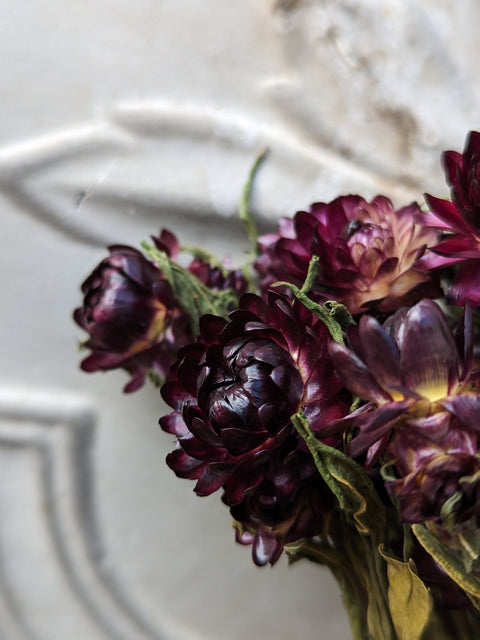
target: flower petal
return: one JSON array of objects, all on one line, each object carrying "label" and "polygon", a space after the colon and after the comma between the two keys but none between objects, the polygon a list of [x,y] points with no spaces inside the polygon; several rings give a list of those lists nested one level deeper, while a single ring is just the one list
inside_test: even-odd
[{"label": "flower petal", "polygon": [[205,466],[202,474],[194,488],[195,493],[200,496],[207,496],[219,489],[224,483],[228,477],[231,467],[231,465],[213,463]]},{"label": "flower petal", "polygon": [[269,435],[267,431],[252,431],[247,429],[233,428],[223,428],[221,434],[222,442],[229,453],[235,456],[239,456],[244,453],[259,446],[268,439]]},{"label": "flower petal", "polygon": [[377,320],[369,316],[363,316],[360,321],[359,326],[359,332],[361,341],[364,346],[363,353],[366,365],[377,381],[382,385],[383,389],[388,391],[390,387],[395,386],[400,384],[400,353],[398,347],[392,338],[382,328]]},{"label": "flower petal", "polygon": [[237,464],[232,471],[224,486],[224,502],[230,506],[234,506],[243,500],[247,492],[260,484],[265,477],[268,471],[268,463],[270,456],[270,452],[265,451],[261,451],[248,459],[244,462]]},{"label": "flower petal", "polygon": [[337,373],[341,380],[350,391],[364,400],[372,400],[380,404],[387,402],[391,399],[388,393],[382,389],[371,374],[367,366],[351,351],[346,347],[336,342],[329,343],[329,353]]},{"label": "flower petal", "polygon": [[480,431],[480,396],[476,394],[464,393],[451,396],[442,401],[442,406],[449,411],[454,414],[465,427],[476,431]]},{"label": "flower petal", "polygon": [[167,455],[166,460],[167,464],[175,473],[177,477],[189,479],[198,479],[201,475],[205,463],[195,459],[186,454],[182,449],[178,448]]},{"label": "flower petal", "polygon": [[274,535],[264,528],[256,535],[253,545],[252,552],[253,562],[258,566],[263,566],[269,563],[272,565],[277,561],[283,548],[283,545],[277,541]]},{"label": "flower petal", "polygon": [[405,318],[399,346],[401,351],[401,369],[402,385],[418,393],[432,402],[447,396],[452,381],[458,380],[459,370],[459,355],[453,336],[439,307],[430,300],[423,300],[410,309]]},{"label": "flower petal", "polygon": [[455,276],[447,295],[447,301],[451,304],[463,306],[468,301],[474,307],[480,306],[480,260],[471,260],[461,267]]},{"label": "flower petal", "polygon": [[360,426],[360,431],[349,443],[347,449],[347,454],[352,457],[356,457],[363,453],[377,441],[385,437],[395,425],[397,420],[409,405],[410,401],[406,400],[401,402],[393,402],[386,404],[371,412],[365,413],[361,416],[362,423]]},{"label": "flower petal", "polygon": [[431,248],[432,251],[438,254],[464,259],[480,259],[480,249],[478,245],[478,241],[472,236],[465,236],[453,235]]},{"label": "flower petal", "polygon": [[464,220],[460,212],[454,203],[448,200],[444,200],[427,194],[425,194],[425,199],[435,215],[439,217],[441,220],[449,225],[449,229],[462,235],[470,235],[475,233],[475,229]]}]

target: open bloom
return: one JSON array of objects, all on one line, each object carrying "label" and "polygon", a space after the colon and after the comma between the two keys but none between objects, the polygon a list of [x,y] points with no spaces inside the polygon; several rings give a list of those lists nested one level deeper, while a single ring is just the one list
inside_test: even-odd
[{"label": "open bloom", "polygon": [[262,286],[265,290],[275,281],[288,281],[300,287],[304,282],[312,256],[319,256],[319,267],[311,294],[324,299],[333,299],[346,305],[352,314],[361,313],[368,309],[386,313],[422,298],[441,294],[430,275],[416,268],[416,263],[427,247],[436,243],[438,234],[435,230],[424,227],[423,213],[415,202],[396,211],[388,198],[378,195],[370,204],[359,196],[352,195],[338,198],[329,203],[315,203],[306,211],[299,211],[293,219],[284,219],[280,222],[279,233],[266,235],[258,239],[263,253],[256,261],[256,268],[262,278]]},{"label": "open bloom", "polygon": [[[468,313],[459,347],[439,307],[430,300],[424,300],[407,310],[399,311],[389,319],[383,327],[374,318],[363,316],[360,322],[357,335],[352,337],[352,349],[335,343],[330,344],[330,351],[337,373],[349,389],[368,403],[336,424],[340,427],[354,426],[357,430],[349,444],[349,453],[355,457],[367,451],[367,467],[381,454],[385,463],[393,460],[400,479],[387,485],[391,493],[399,497],[404,521],[417,522],[438,518],[445,502],[461,487],[469,487],[465,494],[478,492],[476,474],[478,467],[477,447],[480,428],[480,401],[477,372],[472,371],[472,348]],[[456,505],[466,518],[466,503]]]},{"label": "open bloom", "polygon": [[159,421],[163,429],[178,436],[178,447],[166,459],[178,476],[196,480],[195,491],[200,495],[207,495],[222,487],[224,500],[237,522],[237,540],[243,543],[253,543],[253,560],[260,565],[276,562],[285,543],[318,533],[322,522],[321,514],[331,505],[331,499],[310,455],[291,422],[291,416],[303,408],[313,430],[320,438],[325,424],[346,414],[349,404],[342,399],[343,387],[334,373],[327,351],[329,335],[325,325],[302,305],[290,302],[286,297],[270,292],[266,301],[252,294],[243,295],[238,310],[231,313],[228,320],[208,315],[201,318],[201,333],[198,342],[181,349],[171,377],[162,388],[163,398],[176,410]]},{"label": "open bloom", "polygon": [[480,133],[472,131],[467,138],[463,154],[453,151],[448,151],[443,154],[442,161],[447,181],[451,188],[451,201],[437,198],[426,194],[426,198],[436,219],[432,219],[431,224],[445,233],[442,241],[431,248],[434,253],[425,256],[422,262],[426,268],[437,268],[459,263],[459,267],[446,297],[451,304],[464,305],[467,301],[474,306],[480,306]]},{"label": "open bloom", "polygon": [[[188,319],[177,304],[170,286],[159,269],[138,251],[128,246],[116,245],[109,247],[110,255],[100,263],[82,285],[84,297],[83,305],[75,310],[74,319],[90,336],[84,345],[92,351],[81,363],[82,369],[88,372],[123,368],[133,376],[124,388],[126,392],[134,391],[142,385],[149,369],[153,369],[164,377],[175,358],[177,347],[192,339]],[[157,245],[168,252],[176,247],[176,238],[167,232],[163,232],[161,238],[157,239]]]}]

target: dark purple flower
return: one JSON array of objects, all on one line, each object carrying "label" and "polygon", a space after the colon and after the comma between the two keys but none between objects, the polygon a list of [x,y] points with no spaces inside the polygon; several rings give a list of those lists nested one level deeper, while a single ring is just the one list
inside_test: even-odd
[{"label": "dark purple flower", "polygon": [[367,403],[339,423],[336,428],[353,424],[359,429],[349,444],[349,453],[355,457],[367,450],[369,464],[385,447],[393,429],[401,428],[406,424],[420,429],[431,437],[441,438],[447,433],[452,415],[466,429],[476,432],[480,430],[480,397],[478,393],[478,372],[472,372],[471,322],[467,319],[465,323],[466,330],[460,337],[458,345],[439,307],[431,300],[423,300],[411,308],[401,310],[389,318],[383,327],[372,317],[362,316],[357,332],[352,331],[351,348],[335,343],[330,344],[330,353],[336,370],[346,387]]},{"label": "dark purple flower", "polygon": [[421,262],[427,268],[434,269],[458,264],[459,268],[448,291],[447,298],[450,304],[463,305],[468,301],[472,306],[480,306],[480,133],[473,131],[467,137],[463,154],[453,151],[446,151],[441,158],[447,181],[451,188],[451,201],[437,198],[430,195],[425,195],[433,214],[430,225],[436,227],[444,233],[441,242],[430,248],[433,253],[427,254]]},{"label": "dark purple flower", "polygon": [[321,438],[324,425],[346,414],[349,405],[342,400],[342,386],[333,372],[327,349],[329,334],[323,323],[302,305],[290,301],[286,297],[270,292],[266,301],[250,293],[242,297],[239,309],[230,314],[229,321],[213,316],[201,317],[201,334],[197,343],[181,349],[170,380],[162,388],[163,398],[176,410],[159,421],[164,430],[177,436],[179,447],[166,458],[168,463],[178,476],[196,480],[195,490],[198,495],[207,495],[222,487],[223,497],[237,523],[237,539],[244,543],[253,543],[253,559],[259,565],[276,562],[285,543],[318,533],[321,526],[321,515],[331,504],[331,499],[308,451],[291,422],[291,415],[303,409],[315,433]]},{"label": "dark purple flower", "polygon": [[[126,246],[117,245],[109,247],[110,255],[100,263],[82,285],[84,297],[83,305],[75,310],[74,319],[90,336],[84,345],[92,351],[81,363],[82,369],[89,372],[122,368],[128,371],[132,377],[123,390],[133,392],[142,385],[150,368],[164,378],[176,356],[177,347],[192,340],[188,319],[178,306],[170,286],[159,269],[136,249]],[[175,251],[176,238],[166,231],[156,241],[167,252],[171,246]]]},{"label": "dark purple flower", "polygon": [[367,468],[381,455],[383,464],[391,465],[396,479],[386,483],[389,493],[398,499],[402,520],[409,523],[446,522],[447,514],[455,523],[472,522],[480,525],[480,508],[476,506],[480,497],[480,458],[478,450],[478,437],[480,430],[480,400],[478,371],[472,371],[471,317],[468,308],[464,321],[464,329],[456,341],[439,307],[431,300],[423,300],[411,308],[399,311],[388,319],[383,328],[374,318],[363,316],[360,321],[357,334],[352,336],[353,349],[334,343],[330,344],[330,351],[337,373],[348,389],[368,403],[337,423],[336,427],[355,428],[353,436],[347,450],[354,458],[367,451]]},{"label": "dark purple flower", "polygon": [[[181,308],[173,293],[171,286],[160,269],[140,252],[128,246],[117,245],[109,247],[110,255],[100,263],[82,285],[84,297],[83,305],[74,311],[74,320],[90,335],[84,346],[91,349],[91,354],[83,360],[81,366],[86,371],[109,370],[123,367],[133,376],[124,389],[125,393],[135,391],[143,384],[149,370],[163,381],[176,357],[178,348],[194,340],[189,316]],[[232,289],[238,297],[246,291],[247,283],[241,271],[211,265],[203,259],[194,258],[186,268],[211,290]],[[177,260],[180,252],[180,246],[174,234],[164,229],[159,236],[151,236],[157,250],[164,252],[173,260]]]},{"label": "dark purple flower", "polygon": [[415,203],[396,211],[387,197],[378,196],[370,203],[357,195],[336,198],[333,202],[313,204],[308,211],[299,211],[293,219],[284,219],[280,222],[278,234],[265,235],[258,240],[262,253],[254,265],[262,278],[262,288],[266,289],[277,281],[288,281],[300,287],[304,282],[312,256],[319,256],[319,267],[311,294],[320,299],[333,299],[345,304],[352,314],[362,313],[367,309],[389,312],[424,297],[439,295],[441,292],[430,276],[415,267],[427,247],[436,243],[438,235],[436,231],[424,228],[424,214]]}]

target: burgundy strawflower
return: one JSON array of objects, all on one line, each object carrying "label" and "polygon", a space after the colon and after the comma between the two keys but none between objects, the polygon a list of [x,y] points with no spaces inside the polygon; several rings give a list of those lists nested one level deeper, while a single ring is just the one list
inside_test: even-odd
[{"label": "burgundy strawflower", "polygon": [[[157,266],[145,258],[142,253],[129,246],[116,245],[109,247],[110,255],[100,263],[82,285],[84,297],[83,305],[74,311],[74,320],[90,335],[84,346],[92,351],[81,363],[82,369],[89,372],[122,368],[131,374],[131,379],[123,390],[128,392],[136,391],[143,383],[150,368],[164,378],[176,356],[177,347],[192,340],[188,318],[179,307],[174,297],[170,286]],[[176,238],[164,230],[155,243],[165,252],[176,251]]]},{"label": "burgundy strawflower", "polygon": [[178,476],[196,480],[195,491],[200,495],[207,495],[222,487],[223,497],[237,523],[237,539],[244,543],[253,543],[253,559],[259,565],[276,562],[285,543],[319,533],[322,520],[321,516],[331,505],[331,499],[310,455],[291,422],[292,415],[302,408],[315,432],[321,438],[323,425],[346,414],[349,404],[342,399],[342,385],[334,374],[327,350],[330,335],[323,323],[303,306],[271,291],[265,301],[251,293],[242,297],[239,309],[231,313],[228,320],[208,315],[200,319],[201,333],[198,342],[180,350],[179,359],[172,371],[172,379],[162,387],[162,396],[176,410],[159,421],[163,429],[178,436],[178,446],[166,460]]},{"label": "burgundy strawflower", "polygon": [[416,269],[416,263],[427,247],[437,243],[437,231],[424,227],[424,214],[415,202],[396,211],[388,198],[378,195],[370,204],[359,196],[352,195],[338,198],[329,203],[315,203],[306,211],[299,211],[293,219],[286,218],[280,221],[278,234],[265,235],[258,240],[262,252],[255,265],[262,279],[262,288],[266,289],[277,281],[288,281],[300,287],[304,282],[312,256],[319,256],[319,268],[310,294],[321,299],[333,299],[345,304],[353,315],[369,309],[381,312],[389,312],[424,297],[439,296],[441,292],[428,274]]},{"label": "burgundy strawflower", "polygon": [[472,306],[480,306],[480,133],[473,131],[467,137],[463,154],[449,150],[442,155],[442,162],[447,181],[451,188],[451,201],[437,198],[426,194],[426,199],[434,215],[429,223],[444,232],[443,240],[431,248],[434,253],[429,253],[422,261],[425,267],[433,269],[458,264],[459,268],[447,293],[447,299],[450,304],[463,305],[468,301]]},{"label": "burgundy strawflower", "polygon": [[[135,391],[144,383],[148,370],[154,373],[163,381],[176,357],[178,348],[194,340],[189,316],[180,306],[169,283],[160,269],[140,252],[129,246],[116,245],[109,247],[110,255],[100,263],[82,285],[84,297],[83,305],[75,310],[74,319],[90,336],[84,345],[92,351],[81,363],[82,369],[89,372],[122,368],[128,371],[132,377],[124,389],[125,393]],[[204,260],[195,257],[186,268],[211,290],[222,290],[230,288],[239,296],[247,290],[247,283],[241,271],[211,265]],[[151,236],[155,247],[174,261],[179,257],[180,247],[176,236],[164,228],[158,236]]]},{"label": "burgundy strawflower", "polygon": [[367,467],[380,455],[383,461],[394,464],[399,480],[386,484],[391,493],[399,498],[402,517],[406,522],[421,522],[439,518],[444,503],[460,488],[465,491],[464,502],[458,502],[459,518],[469,519],[473,500],[479,491],[476,476],[479,460],[477,452],[480,427],[480,396],[478,390],[478,372],[472,370],[471,321],[467,312],[463,330],[457,343],[439,307],[431,300],[423,300],[411,308],[399,311],[382,326],[373,317],[361,317],[357,335],[352,335],[352,349],[336,343],[330,344],[330,353],[338,374],[346,386],[367,404],[337,423],[337,427],[352,427],[356,430],[348,446],[349,453],[355,457],[367,451]]}]

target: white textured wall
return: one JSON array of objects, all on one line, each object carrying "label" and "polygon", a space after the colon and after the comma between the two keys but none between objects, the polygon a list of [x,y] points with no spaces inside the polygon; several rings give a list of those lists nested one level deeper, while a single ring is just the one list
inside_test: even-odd
[{"label": "white textured wall", "polygon": [[255,205],[265,221],[343,193],[357,192],[368,197],[382,191],[403,205],[425,192],[447,193],[438,159],[443,148],[461,149],[467,130],[480,127],[480,67],[477,60],[480,5],[474,0],[215,0],[86,0],[77,3],[56,0],[4,0],[0,19],[0,243],[0,640],[307,640],[344,640],[350,635],[336,586],[325,570],[307,564],[258,570],[251,563],[249,549],[234,544],[229,515],[217,497],[196,498],[188,481],[177,480],[162,462],[174,443],[155,424],[164,409],[156,392],[147,388],[127,398],[119,392],[126,379],[123,373],[87,375],[79,372],[76,345],[82,335],[71,319],[71,310],[80,303],[79,284],[103,254],[106,242],[137,243],[162,226],[171,227],[185,243],[198,242],[220,252],[240,256],[243,248],[235,208],[244,178],[257,153],[267,144],[272,150],[256,184]]}]

